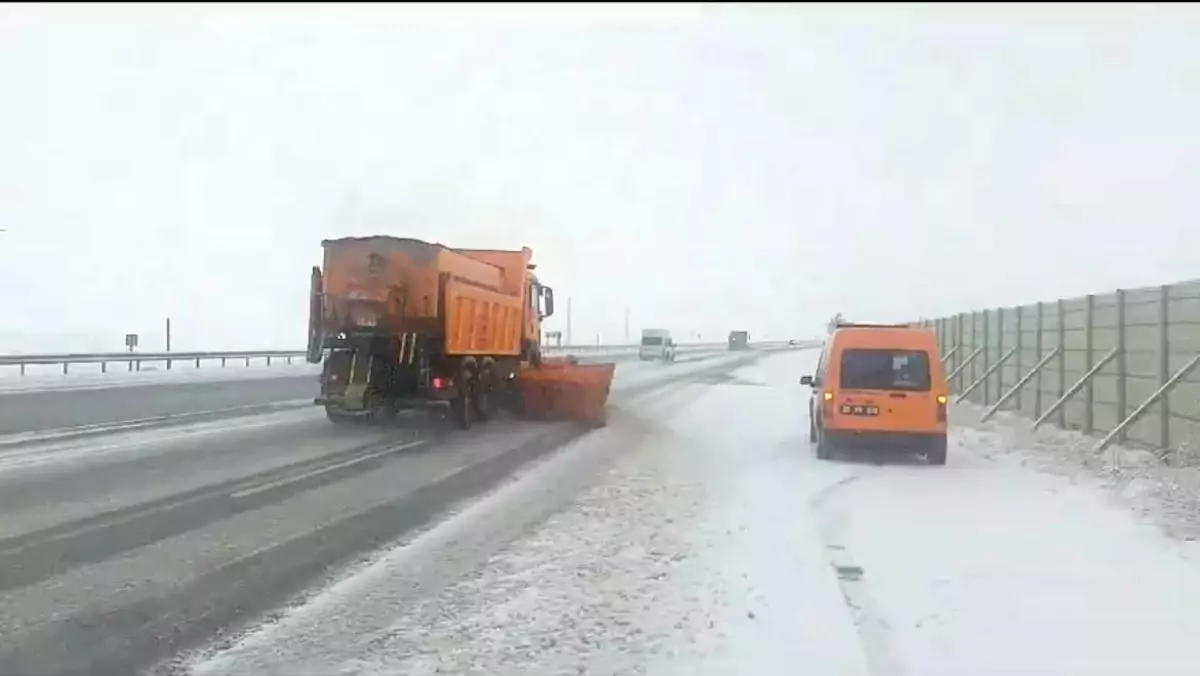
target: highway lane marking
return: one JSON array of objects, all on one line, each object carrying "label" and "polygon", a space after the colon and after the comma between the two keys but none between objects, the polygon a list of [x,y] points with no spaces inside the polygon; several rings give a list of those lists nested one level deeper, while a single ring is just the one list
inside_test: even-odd
[{"label": "highway lane marking", "polygon": [[[220,497],[225,491],[214,490],[201,493],[188,498],[137,510],[123,516],[69,530],[14,547],[0,547],[0,556],[10,556],[36,546],[43,546],[47,544],[84,535],[93,531],[121,526],[158,512],[184,507]],[[428,440],[417,440],[387,447],[383,450],[329,465],[322,466],[295,476],[287,477],[256,486],[249,481],[250,487],[237,492],[224,494],[232,498],[245,497],[290,483],[372,459],[405,449],[426,444]]]},{"label": "highway lane marking", "polygon": [[[94,441],[76,440],[72,443],[44,446],[0,452],[0,472],[50,462],[60,462],[73,459],[99,457],[108,453],[130,451],[144,447],[191,441],[214,435],[238,433],[260,428],[297,423],[292,419],[273,419],[266,420],[253,419],[235,424],[224,421],[203,422],[186,428],[153,434],[152,438],[128,440],[111,443],[98,444]],[[302,420],[318,420],[315,416],[305,416]],[[277,411],[267,415],[274,415],[286,412]]]},{"label": "highway lane marking", "polygon": [[427,440],[417,440],[390,447],[381,451],[366,455],[357,457],[331,465],[321,467],[294,476],[286,477],[229,494],[231,498],[239,499],[260,493],[308,478],[384,456],[403,450],[427,444]]},{"label": "highway lane marking", "polygon": [[[163,376],[155,377],[151,376],[134,379],[108,376],[108,382],[101,382],[106,377],[101,375],[90,382],[47,382],[35,383],[5,382],[8,378],[0,374],[0,397],[45,393],[89,391],[159,386],[168,386],[198,384],[217,385],[244,382],[250,380],[272,380],[277,379],[319,377],[319,370],[312,370],[302,373],[287,373],[283,370],[297,367],[283,366],[273,370],[248,373],[208,374],[206,371],[204,376]],[[143,373],[156,373],[148,371]]]},{"label": "highway lane marking", "polygon": [[0,436],[0,448],[4,447],[58,440],[91,433],[132,431],[156,424],[168,423],[173,421],[204,416],[233,413],[253,409],[262,409],[267,412],[312,406],[312,399],[294,399],[275,402],[246,405],[173,414],[121,421],[88,424],[43,430],[16,433]]}]

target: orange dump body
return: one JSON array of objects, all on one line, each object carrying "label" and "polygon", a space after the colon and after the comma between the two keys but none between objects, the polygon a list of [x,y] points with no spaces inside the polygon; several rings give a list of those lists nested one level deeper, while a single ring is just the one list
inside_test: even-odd
[{"label": "orange dump body", "polygon": [[392,334],[417,333],[444,336],[443,355],[464,355],[514,356],[521,353],[521,340],[537,339],[540,318],[527,310],[527,289],[531,275],[528,268],[533,253],[528,247],[518,251],[492,251],[459,250],[415,239],[375,236],[324,241],[322,329],[326,332],[352,331],[366,327],[379,327]]},{"label": "orange dump body", "polygon": [[601,427],[606,421],[606,406],[615,369],[615,363],[579,365],[572,360],[556,360],[544,360],[540,367],[524,369],[518,374],[517,383],[524,415],[531,418],[580,421]]}]

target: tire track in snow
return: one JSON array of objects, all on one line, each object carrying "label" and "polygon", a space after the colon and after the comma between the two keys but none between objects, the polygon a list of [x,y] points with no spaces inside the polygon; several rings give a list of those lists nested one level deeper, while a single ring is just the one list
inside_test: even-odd
[{"label": "tire track in snow", "polygon": [[854,553],[847,548],[839,534],[844,530],[834,501],[850,486],[866,478],[862,470],[858,470],[829,484],[815,493],[809,503],[816,527],[831,566],[835,571],[841,593],[852,615],[872,674],[876,676],[899,676],[908,672],[892,647],[891,628],[871,595],[868,574],[854,561]]}]

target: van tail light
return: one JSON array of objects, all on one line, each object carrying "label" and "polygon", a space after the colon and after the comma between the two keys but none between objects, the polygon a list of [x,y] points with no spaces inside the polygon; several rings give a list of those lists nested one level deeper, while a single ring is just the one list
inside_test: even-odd
[{"label": "van tail light", "polygon": [[822,392],[822,414],[827,418],[832,416],[833,412],[833,406],[832,402],[833,398],[833,393],[828,391]]},{"label": "van tail light", "polygon": [[944,423],[947,421],[947,397],[944,395],[937,395],[937,422]]}]

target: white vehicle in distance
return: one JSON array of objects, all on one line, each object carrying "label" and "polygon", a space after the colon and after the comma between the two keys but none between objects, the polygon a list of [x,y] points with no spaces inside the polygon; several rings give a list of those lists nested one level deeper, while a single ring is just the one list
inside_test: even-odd
[{"label": "white vehicle in distance", "polygon": [[663,329],[643,329],[638,353],[639,359],[644,361],[659,360],[670,362],[675,362],[676,346],[673,341],[669,330]]}]

